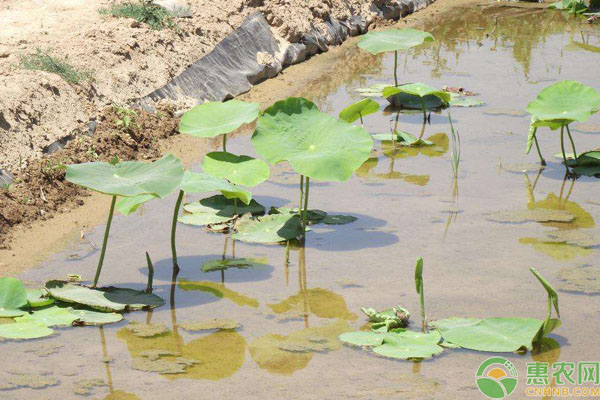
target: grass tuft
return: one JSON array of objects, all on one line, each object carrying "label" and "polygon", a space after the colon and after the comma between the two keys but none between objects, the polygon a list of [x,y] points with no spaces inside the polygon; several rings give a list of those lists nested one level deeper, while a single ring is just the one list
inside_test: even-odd
[{"label": "grass tuft", "polygon": [[131,18],[141,23],[144,23],[156,30],[160,30],[166,28],[178,28],[174,15],[167,10],[153,3],[152,0],[138,0],[134,2],[130,1],[113,5],[108,8],[101,8],[99,11],[100,14],[109,15],[125,18]]},{"label": "grass tuft", "polygon": [[38,48],[34,54],[32,54],[21,56],[21,66],[26,69],[33,70],[40,70],[56,74],[62,77],[67,83],[77,84],[83,81],[93,81],[92,73],[88,71],[79,71],[65,61],[51,56],[49,51],[43,51]]}]

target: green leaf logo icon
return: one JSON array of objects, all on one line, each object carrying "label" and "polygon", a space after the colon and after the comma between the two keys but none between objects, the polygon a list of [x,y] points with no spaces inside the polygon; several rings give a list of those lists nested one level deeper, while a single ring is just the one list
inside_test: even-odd
[{"label": "green leaf logo icon", "polygon": [[508,360],[502,357],[492,357],[483,362],[478,369],[476,376],[476,382],[479,389],[486,397],[493,399],[503,399],[511,395],[518,383],[518,374],[514,365]]}]

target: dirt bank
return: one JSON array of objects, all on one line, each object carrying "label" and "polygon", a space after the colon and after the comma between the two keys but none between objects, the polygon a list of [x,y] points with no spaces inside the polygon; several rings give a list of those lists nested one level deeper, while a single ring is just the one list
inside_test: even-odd
[{"label": "dirt bank", "polygon": [[[92,139],[82,134],[77,140],[69,142],[66,149],[45,157],[43,161],[33,161],[15,174],[16,182],[8,192],[0,190],[0,242],[5,250],[0,250],[0,268],[2,275],[15,273],[41,260],[45,256],[58,250],[67,242],[104,219],[107,205],[104,197],[84,192],[63,181],[63,171],[59,168],[51,170],[52,180],[41,169],[69,162],[83,162],[95,159],[106,160],[117,154],[121,159],[154,158],[168,150],[188,164],[198,160],[205,152],[214,149],[218,144],[173,134],[179,119],[172,116],[172,109],[163,109],[159,116],[141,113],[139,117],[140,128],[133,131],[133,136],[115,124],[117,117],[113,109],[108,107],[98,119],[98,132]],[[331,48],[329,52],[314,57],[308,62],[292,66],[276,79],[269,80],[257,86],[241,99],[260,102],[264,108],[281,97],[293,95],[318,96],[320,88],[333,87],[346,75],[349,66],[344,60],[349,50],[355,47],[357,39],[351,39],[343,45]],[[420,27],[427,20],[444,17],[444,12],[459,5],[475,5],[479,0],[439,0],[430,7],[406,18],[401,22],[402,26]],[[365,64],[373,61],[365,57]]]}]

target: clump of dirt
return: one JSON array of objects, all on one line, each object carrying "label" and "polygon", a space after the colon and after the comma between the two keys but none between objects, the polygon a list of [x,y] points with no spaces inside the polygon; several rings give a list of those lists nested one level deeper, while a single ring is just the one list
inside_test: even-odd
[{"label": "clump of dirt", "polygon": [[13,184],[8,187],[0,189],[0,249],[8,248],[9,229],[17,225],[52,218],[55,213],[61,213],[83,204],[83,199],[90,194],[87,190],[65,181],[65,165],[95,161],[109,161],[116,157],[123,161],[139,159],[153,160],[161,157],[160,140],[176,134],[178,121],[172,108],[163,104],[161,109],[155,115],[136,110],[131,123],[127,129],[119,122],[123,118],[114,107],[105,108],[99,119],[98,126],[94,135],[79,134],[72,140],[68,142],[65,148],[43,158],[25,161],[23,167],[15,171]]}]

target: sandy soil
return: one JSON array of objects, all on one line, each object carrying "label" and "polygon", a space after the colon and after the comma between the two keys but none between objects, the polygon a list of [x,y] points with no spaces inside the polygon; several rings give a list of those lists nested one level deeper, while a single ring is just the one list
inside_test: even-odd
[{"label": "sandy soil", "polygon": [[[94,119],[105,106],[113,104],[126,104],[159,88],[209,51],[230,32],[240,26],[247,15],[260,11],[278,34],[291,42],[295,42],[314,25],[318,25],[332,16],[342,20],[354,15],[372,15],[368,10],[373,0],[224,0],[189,0],[191,18],[177,18],[178,29],[154,30],[146,24],[137,24],[134,20],[102,15],[97,10],[110,5],[110,0],[92,0],[83,2],[76,0],[45,1],[41,0],[0,0],[0,114],[0,168],[14,169],[22,166],[30,158],[40,156],[44,147],[73,132],[89,130],[85,124]],[[34,53],[38,48],[66,61],[78,70],[91,72],[95,80],[75,85],[69,84],[54,74],[23,69],[20,65],[22,56]]]}]

